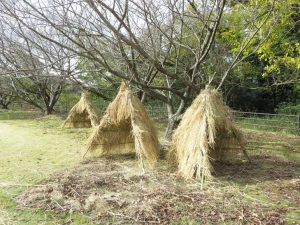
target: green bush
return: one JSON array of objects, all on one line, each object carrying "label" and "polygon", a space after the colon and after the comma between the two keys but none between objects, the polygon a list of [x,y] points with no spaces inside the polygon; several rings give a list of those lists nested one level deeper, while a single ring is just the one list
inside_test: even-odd
[{"label": "green bush", "polygon": [[300,114],[300,102],[296,103],[291,103],[283,102],[282,104],[281,102],[276,110],[277,113],[288,114]]}]

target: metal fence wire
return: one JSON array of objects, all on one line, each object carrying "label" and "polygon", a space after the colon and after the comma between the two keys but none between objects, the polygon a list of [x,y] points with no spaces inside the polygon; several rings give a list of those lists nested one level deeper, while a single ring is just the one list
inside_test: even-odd
[{"label": "metal fence wire", "polygon": [[233,111],[233,115],[234,119],[239,126],[243,128],[255,129],[262,130],[278,132],[278,131],[283,132],[291,133],[300,135],[300,114],[296,115],[281,114],[259,113],[251,112]]},{"label": "metal fence wire", "polygon": [[[300,135],[300,114],[296,115],[281,114],[259,113],[254,112],[232,111],[233,118],[234,120],[240,128],[277,132],[281,132]],[[42,114],[38,112],[32,108],[24,108],[27,110],[21,111],[12,111],[9,113],[5,113],[0,111],[0,120],[25,119],[31,119],[41,115]],[[167,113],[165,108],[156,106],[146,105],[146,108],[150,116],[155,120],[159,122],[165,123],[167,120]],[[67,104],[55,106],[55,112],[59,113],[64,115],[70,110],[72,106]],[[106,108],[105,104],[98,108],[104,109]],[[102,114],[104,111],[102,109]]]}]

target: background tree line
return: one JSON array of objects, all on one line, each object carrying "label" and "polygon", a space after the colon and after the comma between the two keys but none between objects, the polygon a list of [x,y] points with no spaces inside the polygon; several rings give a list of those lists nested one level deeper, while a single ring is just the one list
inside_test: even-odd
[{"label": "background tree line", "polygon": [[168,138],[180,119],[182,114],[202,88],[208,85],[221,90],[227,103],[235,109],[265,112],[273,112],[278,108],[292,112],[299,110],[300,89],[299,80],[300,59],[299,30],[299,3],[295,0],[280,1],[270,0],[230,1],[222,0],[124,0],[118,1],[76,0],[33,1],[3,0],[0,4],[1,42],[0,63],[1,85],[0,104],[3,106],[15,99],[22,99],[47,114],[51,114],[55,105],[64,93],[87,89],[104,101],[108,101],[112,99],[121,80],[127,80],[136,91],[141,100],[149,104],[159,104],[166,108],[169,123],[165,134]]}]

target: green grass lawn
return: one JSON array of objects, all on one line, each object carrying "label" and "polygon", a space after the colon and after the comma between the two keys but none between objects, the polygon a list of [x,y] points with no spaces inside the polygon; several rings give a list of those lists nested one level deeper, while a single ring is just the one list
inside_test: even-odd
[{"label": "green grass lawn", "polygon": [[299,129],[298,118],[295,116],[281,116],[279,113],[278,116],[260,116],[254,115],[256,116],[240,117],[236,117],[235,120],[239,127],[243,128],[244,129],[250,129],[262,131],[274,132],[286,134],[292,134],[296,135],[299,134]]},{"label": "green grass lawn", "polygon": [[0,110],[0,120],[7,120],[24,119],[31,119],[41,114],[40,112],[32,111],[16,111],[4,110]]},{"label": "green grass lawn", "polygon": [[0,121],[0,203],[0,224],[63,224],[74,220],[74,224],[91,224],[84,216],[73,214],[60,214],[41,211],[43,210],[19,210],[13,198],[31,186],[40,182],[56,171],[74,167],[82,160],[84,146],[83,145],[90,130],[86,129],[75,130],[58,128],[63,120],[56,117],[49,117],[48,119],[32,120],[4,121]]},{"label": "green grass lawn", "polygon": [[[22,209],[15,201],[16,196],[25,191],[34,185],[38,185],[48,178],[51,174],[73,168],[80,169],[82,165],[85,141],[90,133],[90,129],[61,129],[62,118],[52,116],[33,120],[0,120],[0,224],[93,224],[88,215],[69,212],[61,213],[39,209]],[[247,130],[247,139],[251,141],[248,146],[248,153],[255,159],[258,155],[260,159],[251,165],[241,168],[241,173],[226,175],[226,171],[230,166],[223,168],[225,176],[221,177],[217,183],[216,190],[228,190],[221,194],[227,197],[234,196],[250,204],[256,204],[273,209],[285,211],[285,220],[290,223],[295,223],[300,220],[300,212],[295,205],[295,197],[300,196],[300,192],[291,186],[298,184],[300,176],[299,166],[300,158],[300,140],[298,136],[264,132],[251,131]],[[185,216],[173,222],[173,224],[198,224],[197,220]],[[293,193],[291,197],[288,192]]]}]

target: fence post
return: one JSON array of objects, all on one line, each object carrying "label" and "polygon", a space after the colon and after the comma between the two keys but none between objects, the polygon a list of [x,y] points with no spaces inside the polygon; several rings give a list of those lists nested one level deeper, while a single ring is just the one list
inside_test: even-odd
[{"label": "fence post", "polygon": [[297,114],[298,122],[298,135],[300,135],[300,113]]}]

